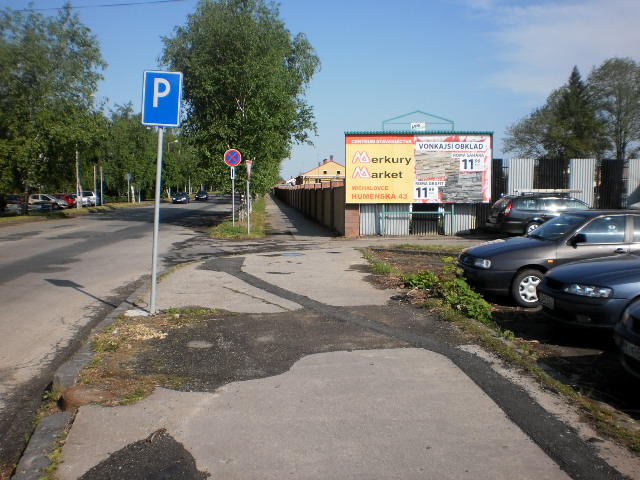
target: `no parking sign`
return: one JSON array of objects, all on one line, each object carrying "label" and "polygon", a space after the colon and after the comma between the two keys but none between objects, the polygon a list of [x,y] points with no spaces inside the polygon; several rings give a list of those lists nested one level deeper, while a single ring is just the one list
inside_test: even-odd
[{"label": "no parking sign", "polygon": [[234,149],[230,149],[225,152],[224,156],[224,160],[227,165],[231,167],[234,167],[240,164],[242,159],[241,153],[238,150]]}]

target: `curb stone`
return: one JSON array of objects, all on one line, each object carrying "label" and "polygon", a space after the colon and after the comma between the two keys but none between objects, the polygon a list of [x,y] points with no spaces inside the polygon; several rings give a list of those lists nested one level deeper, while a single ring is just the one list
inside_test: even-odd
[{"label": "curb stone", "polygon": [[50,464],[49,456],[55,447],[56,443],[71,421],[73,416],[70,412],[62,412],[44,416],[30,439],[26,449],[21,458],[15,474],[12,478],[15,480],[38,480]]},{"label": "curb stone", "polygon": [[[74,415],[68,411],[44,416],[29,439],[27,446],[19,461],[15,474],[11,478],[15,480],[38,480],[51,463],[49,457],[58,439],[73,421]],[[139,309],[136,302],[150,286],[150,282],[146,282],[140,287],[103,320],[92,329],[83,345],[69,361],[57,369],[53,376],[52,391],[63,391],[74,386],[81,370],[90,363],[94,355],[91,349],[90,339],[115,321],[117,317],[131,309]]]}]

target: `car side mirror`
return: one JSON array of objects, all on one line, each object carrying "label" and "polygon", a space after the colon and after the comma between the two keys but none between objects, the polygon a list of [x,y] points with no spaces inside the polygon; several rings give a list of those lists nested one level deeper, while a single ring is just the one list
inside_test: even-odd
[{"label": "car side mirror", "polygon": [[572,237],[569,241],[569,245],[574,247],[578,244],[581,243],[585,243],[587,242],[587,238],[585,234],[583,233],[578,233]]}]

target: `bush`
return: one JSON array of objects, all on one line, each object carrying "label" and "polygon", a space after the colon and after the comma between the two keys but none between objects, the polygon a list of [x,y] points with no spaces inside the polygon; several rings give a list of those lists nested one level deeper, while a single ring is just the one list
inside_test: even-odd
[{"label": "bush", "polygon": [[428,290],[435,296],[443,299],[452,308],[459,311],[466,316],[480,321],[486,324],[492,324],[492,319],[491,308],[481,295],[471,289],[471,288],[464,279],[455,275],[455,269],[452,265],[452,260],[447,260],[444,265],[440,274],[430,271],[424,271],[414,274],[404,276],[402,279],[406,287]]}]

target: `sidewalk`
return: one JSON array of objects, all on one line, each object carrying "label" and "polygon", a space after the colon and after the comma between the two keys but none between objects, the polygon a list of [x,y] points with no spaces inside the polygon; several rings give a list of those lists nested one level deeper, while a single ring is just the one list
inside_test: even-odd
[{"label": "sidewalk", "polygon": [[[376,323],[367,312],[382,311],[396,290],[378,290],[365,281],[367,263],[354,247],[369,245],[375,240],[335,240],[332,233],[277,202],[268,201],[269,234],[317,244],[317,248],[277,253],[259,253],[200,262],[180,267],[158,282],[157,309],[199,306],[236,312],[238,321],[269,322],[274,319],[307,329],[312,326],[304,312],[323,317],[321,322],[352,328],[357,332],[351,347],[305,355],[282,374],[231,383],[211,392],[184,392],[159,388],[149,397],[132,405],[115,407],[81,406],[62,450],[62,461],[56,473],[61,480],[111,478],[205,478],[207,471],[212,479],[343,479],[548,479],[583,478],[624,478],[597,456],[594,448],[581,440],[579,435],[533,401],[523,389],[501,376],[470,347],[438,344],[435,339]],[[250,331],[240,332],[247,342],[275,343],[282,330],[271,335]],[[20,466],[17,479],[33,478],[39,466],[33,463]],[[385,348],[361,348],[358,341],[384,342]],[[638,474],[637,464],[630,468]]]}]

